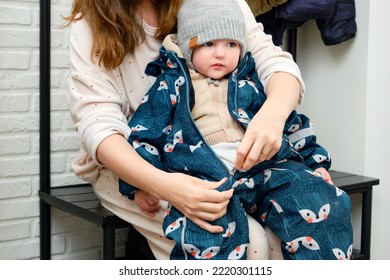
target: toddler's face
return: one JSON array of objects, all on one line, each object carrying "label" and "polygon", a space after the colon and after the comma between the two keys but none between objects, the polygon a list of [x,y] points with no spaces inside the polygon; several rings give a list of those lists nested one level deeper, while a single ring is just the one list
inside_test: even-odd
[{"label": "toddler's face", "polygon": [[206,43],[202,45],[198,46],[193,49],[192,58],[192,63],[196,71],[201,73],[204,75],[213,79],[219,79],[232,72],[236,68],[239,61],[240,55],[240,47],[239,43],[233,40],[215,40]]}]

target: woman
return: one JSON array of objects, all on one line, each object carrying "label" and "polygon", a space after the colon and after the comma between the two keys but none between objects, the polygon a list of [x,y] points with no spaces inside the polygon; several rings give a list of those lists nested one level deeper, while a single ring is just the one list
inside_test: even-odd
[{"label": "woman", "polygon": [[[177,13],[180,7],[181,1],[162,0],[158,1],[148,0],[129,1],[117,0],[74,0],[73,7],[68,20],[72,22],[70,41],[71,71],[68,100],[72,117],[81,139],[80,153],[73,163],[74,172],[81,178],[91,183],[103,206],[125,220],[133,224],[147,239],[156,259],[168,259],[174,243],[164,237],[161,229],[166,202],[170,203],[188,218],[201,227],[211,232],[218,232],[222,229],[208,223],[226,214],[226,207],[232,194],[232,190],[221,192],[214,190],[224,182],[208,182],[182,174],[164,172],[155,168],[140,157],[127,141],[130,131],[127,122],[137,107],[141,99],[156,79],[143,74],[147,64],[158,57],[162,38],[174,31]],[[284,123],[291,112],[303,97],[304,85],[298,68],[289,54],[274,46],[271,37],[264,34],[260,24],[257,24],[245,0],[237,0],[246,20],[247,50],[252,52],[257,66],[257,71],[267,93],[267,100],[248,127],[243,140],[237,152],[235,166],[238,170],[249,169],[255,164],[271,158],[279,149]],[[269,257],[267,241],[262,227],[249,217],[249,222],[251,243],[248,252],[248,259],[260,259]],[[118,182],[119,178],[141,190],[135,193],[135,203],[121,196],[118,190]]]}]

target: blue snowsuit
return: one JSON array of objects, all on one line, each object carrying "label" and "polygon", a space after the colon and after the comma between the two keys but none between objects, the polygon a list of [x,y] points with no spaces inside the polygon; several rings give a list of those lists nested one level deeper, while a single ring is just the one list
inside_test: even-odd
[{"label": "blue snowsuit", "polygon": [[[202,229],[188,219],[174,207],[169,206],[163,224],[163,229],[167,237],[177,242],[171,253],[171,259],[246,259],[246,248],[249,246],[248,227],[246,215],[251,215],[260,223],[268,225],[276,235],[282,239],[282,251],[285,259],[325,259],[350,258],[352,250],[351,207],[348,195],[336,187],[327,183],[313,170],[319,167],[329,168],[331,163],[329,153],[317,144],[312,125],[307,117],[294,111],[287,120],[280,150],[272,159],[261,163],[244,172],[236,170],[229,171],[225,164],[218,158],[197,127],[191,115],[191,110],[194,103],[194,93],[189,73],[184,59],[178,57],[176,53],[160,48],[160,58],[148,65],[146,73],[157,77],[157,80],[142,100],[141,104],[130,120],[129,125],[132,130],[128,141],[142,157],[158,168],[171,172],[181,172],[209,181],[218,181],[226,177],[228,181],[219,187],[220,192],[234,187],[234,193],[229,203],[226,215],[211,223],[223,227],[225,231],[219,234],[210,233]],[[245,128],[267,98],[256,72],[253,58],[248,52],[234,72],[229,76],[228,91],[228,107],[231,114]],[[136,188],[120,180],[120,192],[132,199]]]}]

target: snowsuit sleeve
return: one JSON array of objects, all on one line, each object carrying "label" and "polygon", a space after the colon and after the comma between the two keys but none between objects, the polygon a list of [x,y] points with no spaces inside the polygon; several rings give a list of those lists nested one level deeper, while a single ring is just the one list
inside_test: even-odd
[{"label": "snowsuit sleeve", "polygon": [[321,146],[316,142],[317,138],[314,129],[313,125],[310,120],[307,116],[303,114],[298,114],[295,110],[290,116],[287,121],[285,127],[284,132],[288,137],[290,141],[295,149],[300,155],[304,160],[304,164],[313,170],[317,168],[322,167],[328,170],[331,165],[331,160],[329,152]]},{"label": "snowsuit sleeve", "polygon": [[[129,122],[129,126],[131,131],[128,141],[140,155],[147,161],[159,169],[167,171],[164,162],[163,154],[167,136],[171,130],[172,126],[172,118],[175,105],[176,93],[174,84],[170,85],[164,75],[161,75],[143,98],[139,106]],[[134,192],[138,189],[120,179],[119,184],[121,194],[128,196],[129,199],[134,199]]]}]

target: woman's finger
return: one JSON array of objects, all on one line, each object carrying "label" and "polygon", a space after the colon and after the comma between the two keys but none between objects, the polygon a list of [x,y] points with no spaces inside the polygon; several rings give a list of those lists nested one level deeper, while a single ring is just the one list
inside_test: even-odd
[{"label": "woman's finger", "polygon": [[252,146],[253,142],[248,140],[247,141],[248,137],[244,137],[237,150],[236,155],[235,164],[235,168],[238,170],[248,170],[243,166],[247,166],[249,164],[246,164],[248,154]]},{"label": "woman's finger", "polygon": [[203,220],[198,218],[193,218],[195,219],[189,219],[203,229],[211,233],[219,233],[223,232],[224,229],[220,226],[213,225]]},{"label": "woman's finger", "polygon": [[192,213],[204,220],[211,221],[213,221],[221,217],[226,214],[227,208],[229,202],[228,200],[219,203],[203,202],[199,204],[198,205],[197,210]]}]

